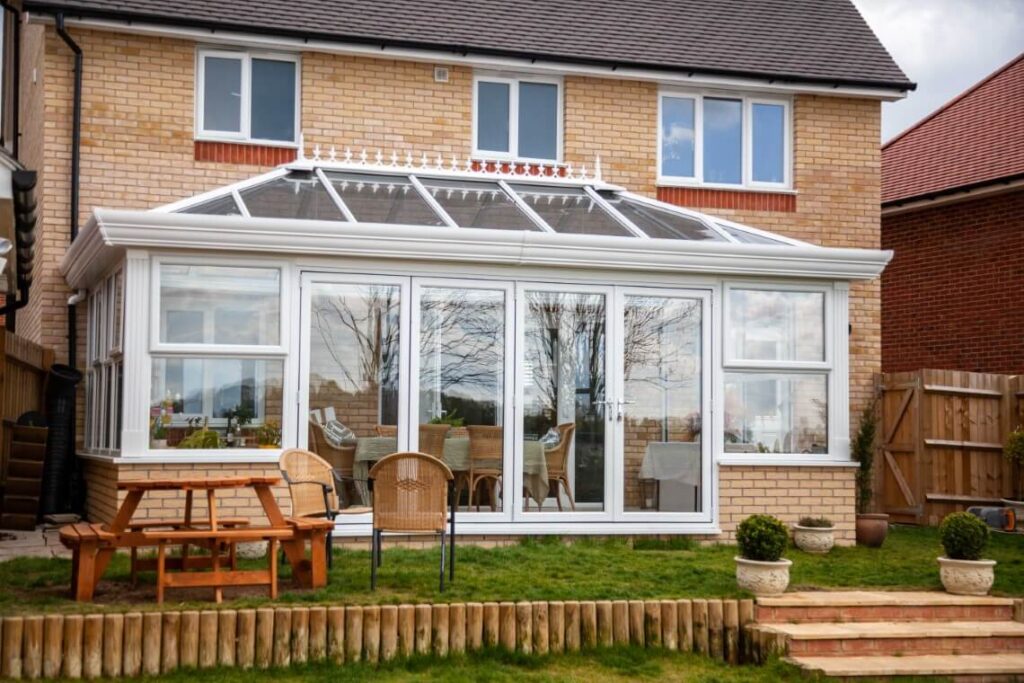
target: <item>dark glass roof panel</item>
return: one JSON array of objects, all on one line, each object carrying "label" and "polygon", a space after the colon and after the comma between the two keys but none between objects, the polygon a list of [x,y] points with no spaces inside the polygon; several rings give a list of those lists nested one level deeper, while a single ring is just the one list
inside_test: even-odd
[{"label": "dark glass roof panel", "polygon": [[231,216],[235,216],[242,215],[232,195],[228,194],[181,210],[181,213],[198,214]]},{"label": "dark glass roof panel", "polygon": [[328,178],[342,200],[358,222],[432,226],[443,226],[444,222],[423,198],[407,176],[348,173],[327,173]]},{"label": "dark glass roof panel", "polygon": [[738,229],[728,224],[718,222],[717,225],[740,243],[769,245],[780,246],[786,246],[785,242],[743,230]]},{"label": "dark glass roof panel", "polygon": [[497,183],[429,178],[425,178],[420,180],[433,197],[459,226],[477,228],[509,230],[540,230],[533,221]]},{"label": "dark glass roof panel", "polygon": [[700,241],[725,241],[723,237],[697,218],[660,208],[612,193],[602,193],[603,197],[626,218],[651,238],[660,239],[678,239]]},{"label": "dark glass roof panel", "polygon": [[344,217],[335,203],[314,174],[306,172],[293,172],[288,175],[251,188],[239,191],[242,199],[251,216],[270,218],[319,220],[343,221]]},{"label": "dark glass roof panel", "polygon": [[589,195],[582,188],[517,184],[510,187],[557,232],[562,233],[632,237],[635,236],[605,210]]}]

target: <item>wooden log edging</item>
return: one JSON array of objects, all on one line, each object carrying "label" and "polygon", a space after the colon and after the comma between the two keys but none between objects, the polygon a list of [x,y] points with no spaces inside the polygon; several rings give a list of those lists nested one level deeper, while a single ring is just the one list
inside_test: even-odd
[{"label": "wooden log edging", "polygon": [[640,601],[560,601],[352,606],[276,606],[272,608],[77,615],[14,616],[0,618],[0,677],[28,680],[59,675],[69,679],[128,678],[186,669],[228,666],[259,669],[320,661],[336,663],[387,661],[416,654],[442,656],[491,647],[539,655],[629,644],[680,651],[695,651],[729,663],[752,662],[759,658],[758,643],[752,641],[753,601],[732,599],[662,600]]}]

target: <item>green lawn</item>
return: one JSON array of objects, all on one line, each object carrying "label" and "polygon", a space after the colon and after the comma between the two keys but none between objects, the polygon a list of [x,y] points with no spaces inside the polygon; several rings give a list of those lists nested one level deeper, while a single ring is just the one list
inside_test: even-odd
[{"label": "green lawn", "polygon": [[[337,550],[328,587],[314,591],[291,590],[284,570],[279,603],[344,603],[351,604],[454,601],[580,600],[742,596],[734,581],[734,545],[697,546],[683,539],[665,542],[584,539],[567,544],[555,538],[545,537],[498,549],[459,548],[456,582],[443,595],[437,592],[437,551],[386,549],[376,593],[369,592],[369,551]],[[942,552],[934,528],[894,527],[883,549],[837,548],[822,558],[791,549],[787,556],[793,561],[791,589],[813,588],[941,589],[935,558]],[[75,611],[155,609],[152,575],[144,575],[138,589],[129,588],[127,556],[117,556],[101,583],[94,604],[78,605],[65,597],[70,578],[69,560],[20,558],[0,564],[0,614],[47,610]],[[1024,597],[1024,537],[995,534],[985,557],[997,560],[995,594]],[[208,591],[169,591],[167,607],[210,607]],[[242,595],[227,593],[231,607],[252,606],[267,602],[263,591],[251,591]]]}]

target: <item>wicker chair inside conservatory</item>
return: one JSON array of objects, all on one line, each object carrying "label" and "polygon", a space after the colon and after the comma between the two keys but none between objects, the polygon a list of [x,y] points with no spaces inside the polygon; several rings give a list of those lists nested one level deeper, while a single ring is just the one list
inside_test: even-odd
[{"label": "wicker chair inside conservatory", "polygon": [[425,453],[402,452],[384,456],[370,469],[368,484],[373,493],[371,551],[371,590],[376,588],[377,571],[382,561],[382,536],[384,532],[407,534],[436,534],[440,536],[441,557],[440,562],[440,591],[445,591],[445,551],[446,523],[450,520],[450,578],[454,581],[455,539],[455,514],[452,472],[440,459]]},{"label": "wicker chair inside conservatory", "polygon": [[[468,476],[469,496],[468,505],[473,506],[477,487],[482,483],[488,484],[491,510],[496,510],[497,498],[497,491],[502,478],[503,438],[503,426],[472,425],[466,427],[469,437],[469,471]],[[476,507],[479,511],[479,501]]]},{"label": "wicker chair inside conservatory", "polygon": [[549,485],[554,484],[555,497],[559,512],[562,510],[561,498],[559,487],[563,488],[569,500],[571,509],[575,511],[574,496],[571,487],[568,474],[568,463],[572,441],[576,427],[575,423],[564,423],[558,425],[556,429],[559,433],[560,440],[556,445],[545,450],[547,473]]}]

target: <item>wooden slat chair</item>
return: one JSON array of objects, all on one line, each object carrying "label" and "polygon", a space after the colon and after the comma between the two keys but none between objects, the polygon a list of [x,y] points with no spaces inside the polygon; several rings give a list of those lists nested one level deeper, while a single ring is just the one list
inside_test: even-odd
[{"label": "wooden slat chair", "polygon": [[555,484],[555,497],[558,509],[562,510],[561,498],[559,487],[563,487],[570,503],[571,509],[575,511],[574,496],[571,487],[568,474],[568,463],[572,441],[576,427],[575,423],[564,423],[557,426],[560,438],[558,444],[545,450],[548,484]]},{"label": "wooden slat chair", "polygon": [[455,515],[453,483],[454,479],[452,472],[441,460],[426,453],[404,452],[385,456],[370,469],[368,484],[373,494],[373,529],[371,539],[371,589],[375,591],[378,568],[382,560],[382,533],[387,532],[406,534],[440,534],[441,559],[440,564],[440,591],[445,591],[445,559],[446,517],[450,513],[451,571],[450,579],[454,581]]},{"label": "wooden slat chair", "polygon": [[[497,490],[502,478],[503,438],[503,426],[470,425],[466,427],[469,437],[469,471],[468,475],[469,495],[468,504],[472,507],[478,484],[490,482],[490,505],[492,510],[496,510]],[[479,511],[479,501],[476,507]]]}]

